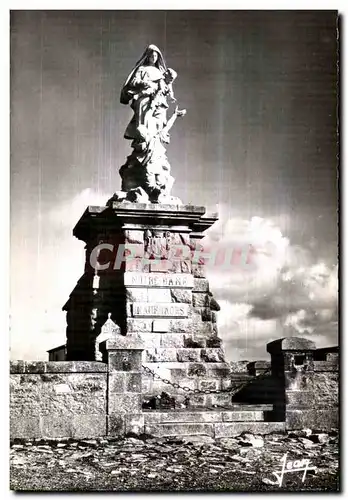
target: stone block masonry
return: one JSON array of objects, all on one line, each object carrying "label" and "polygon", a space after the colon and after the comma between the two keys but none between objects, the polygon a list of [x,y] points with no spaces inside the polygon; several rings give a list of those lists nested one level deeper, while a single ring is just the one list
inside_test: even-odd
[{"label": "stone block masonry", "polygon": [[107,366],[103,363],[93,362],[11,362],[10,379],[10,431],[12,437],[21,438],[57,438],[62,437],[89,438],[106,435],[107,373]]},{"label": "stone block masonry", "polygon": [[316,348],[314,342],[301,338],[294,337],[277,340],[268,344],[267,349],[271,355],[272,377],[282,381],[275,403],[275,414],[277,418],[285,420],[287,429],[301,429],[307,427],[323,430],[338,426],[339,421],[338,408],[338,357],[332,359],[329,350],[326,355],[324,350],[320,348],[320,360],[316,361]]},{"label": "stone block masonry", "polygon": [[[67,314],[67,356],[69,360],[92,360],[101,358],[101,351],[94,346],[96,342],[105,337],[103,329],[107,320],[112,320],[123,336],[137,334],[144,344],[142,363],[159,363],[164,366],[172,362],[225,362],[225,355],[221,340],[218,336],[216,315],[219,307],[210,290],[208,281],[205,277],[205,260],[199,257],[203,250],[200,240],[204,237],[204,231],[216,223],[217,217],[205,217],[205,207],[122,203],[114,202],[108,207],[89,207],[74,229],[74,235],[86,243],[86,254],[85,271],[64,307]],[[153,387],[161,393],[167,388],[157,380]],[[217,384],[221,385],[221,379],[215,375]],[[108,361],[104,351],[104,362]]]},{"label": "stone block masonry", "polygon": [[[117,335],[114,339],[105,341],[105,348],[108,358],[108,363],[87,361],[37,362],[13,361],[10,366],[10,424],[11,438],[90,438],[147,432],[159,436],[169,436],[204,434],[213,437],[228,437],[237,435],[244,431],[263,434],[307,427],[320,431],[338,427],[338,354],[321,350],[317,356],[314,344],[304,339],[281,339],[267,345],[271,355],[271,372],[263,377],[255,376],[255,372],[270,367],[267,362],[240,363],[232,373],[226,362],[199,361],[186,360],[163,363],[154,362],[146,365],[166,379],[170,373],[173,381],[191,389],[189,393],[166,385],[166,390],[178,400],[189,397],[188,408],[170,412],[143,410],[142,403],[145,396],[162,391],[162,386],[142,369],[143,352],[147,351],[140,335],[134,334],[125,336]],[[247,389],[247,400],[238,402],[238,398],[230,400],[224,392],[213,394],[197,394],[192,391],[217,390],[229,387],[238,389],[241,384]],[[266,380],[268,387],[274,385],[277,390],[267,393],[265,404],[256,402],[261,390],[256,382]],[[191,354],[204,349],[192,349],[176,348],[175,352]],[[224,409],[213,408],[213,404],[228,407]]]}]

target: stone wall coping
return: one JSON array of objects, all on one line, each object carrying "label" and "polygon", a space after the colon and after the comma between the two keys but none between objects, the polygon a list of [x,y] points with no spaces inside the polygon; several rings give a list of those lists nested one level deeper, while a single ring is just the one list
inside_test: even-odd
[{"label": "stone wall coping", "polygon": [[316,372],[338,372],[339,368],[338,365],[338,360],[336,361],[314,361],[313,364],[313,370]]},{"label": "stone wall coping", "polygon": [[316,351],[316,346],[314,342],[300,337],[286,337],[284,338],[278,339],[267,344],[267,350],[270,354],[274,354],[281,353],[284,351],[296,351],[300,352],[305,351]]},{"label": "stone wall coping", "polygon": [[30,374],[41,373],[92,373],[107,372],[108,368],[106,363],[94,361],[29,361],[18,360],[14,361],[10,361],[10,374],[22,374],[26,373]]}]

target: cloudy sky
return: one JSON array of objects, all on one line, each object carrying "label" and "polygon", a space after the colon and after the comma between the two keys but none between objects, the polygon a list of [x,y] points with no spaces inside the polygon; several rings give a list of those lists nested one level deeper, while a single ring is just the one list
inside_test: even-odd
[{"label": "cloudy sky", "polygon": [[312,339],[320,346],[337,344],[337,250],[336,39],[336,12],[198,11],[69,11],[12,11],[11,28],[11,359],[47,359],[46,350],[65,342],[65,314],[60,310],[84,269],[84,245],[72,237],[72,230],[87,205],[102,204],[120,187],[119,169],[130,152],[129,143],[122,138],[132,112],[118,102],[121,85],[147,45],[152,42],[161,48],[168,65],[179,73],[174,90],[180,106],[187,109],[187,114],[172,130],[168,155],[176,181],[172,193],[186,202],[218,209],[220,218],[205,238],[206,247],[222,250],[252,246],[254,252],[249,262],[239,262],[227,270],[217,265],[208,267],[211,287],[221,306],[219,315],[220,329],[229,359],[267,359],[265,343],[286,335],[301,335]]}]

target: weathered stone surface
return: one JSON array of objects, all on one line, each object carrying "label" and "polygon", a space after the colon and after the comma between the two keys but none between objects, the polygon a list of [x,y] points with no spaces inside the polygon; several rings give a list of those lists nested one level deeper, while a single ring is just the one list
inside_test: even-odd
[{"label": "weathered stone surface", "polygon": [[184,335],[179,333],[168,333],[161,335],[161,347],[166,348],[183,348],[184,346]]},{"label": "weathered stone surface", "polygon": [[295,337],[286,337],[288,338],[279,339],[274,341],[267,344],[267,352],[271,353],[280,353],[284,351],[313,351],[317,348],[314,342],[303,338]]},{"label": "weathered stone surface", "polygon": [[[40,373],[34,374],[11,375],[10,401],[11,405],[11,437],[64,437],[78,435],[82,432],[86,435],[90,432],[98,433],[105,428],[106,396],[106,373]],[[84,415],[86,419],[80,430],[76,423],[80,415]]]},{"label": "weathered stone surface", "polygon": [[140,373],[126,373],[124,374],[125,378],[125,391],[128,392],[141,393],[142,385],[142,374]]},{"label": "weathered stone surface", "polygon": [[142,357],[142,349],[135,351],[136,350],[122,351],[123,350],[115,351],[109,351],[108,355],[109,363],[109,371],[111,372],[118,371],[116,372],[135,371],[140,371],[141,367]]},{"label": "weathered stone surface", "polygon": [[147,332],[151,332],[152,330],[152,320],[150,319],[134,318],[128,318],[127,321],[127,331],[130,333]]},{"label": "weathered stone surface", "polygon": [[226,363],[204,363],[205,366],[207,371],[207,376],[212,378],[216,377],[221,378],[229,378],[231,375],[231,370],[228,364]]},{"label": "weathered stone surface", "polygon": [[[73,420],[70,415],[52,414],[41,416],[40,437],[58,438],[65,437],[75,436],[73,422]],[[102,427],[104,423],[104,433],[105,431],[105,419],[99,417],[100,424]],[[95,436],[95,433],[91,432],[91,436]],[[99,433],[102,429],[98,429]],[[82,434],[86,434],[86,430],[85,432]],[[89,432],[91,429],[88,429]]]},{"label": "weathered stone surface", "polygon": [[[125,373],[121,372],[118,372],[114,374],[110,374],[108,384],[108,389],[109,393],[122,394],[125,392]],[[111,396],[114,397],[114,395]]]},{"label": "weathered stone surface", "polygon": [[135,317],[141,317],[148,316],[157,317],[155,316],[164,317],[188,317],[188,304],[180,304],[172,303],[168,304],[150,303],[132,303],[132,312]]},{"label": "weathered stone surface", "polygon": [[212,335],[213,331],[213,327],[212,323],[208,322],[202,322],[204,321],[200,322],[192,322],[192,327],[191,325],[190,332],[192,333],[196,336],[206,337],[210,337]]},{"label": "weathered stone surface", "polygon": [[141,413],[142,399],[141,395],[136,393],[125,393],[122,395],[118,395],[117,398],[111,398],[109,401],[109,408],[110,414],[137,414]]},{"label": "weathered stone surface", "polygon": [[210,348],[208,349],[202,349],[201,354],[201,359],[206,362],[224,362],[225,360],[224,352],[222,348]]},{"label": "weathered stone surface", "polygon": [[[172,381],[177,381],[175,382],[185,379],[188,375],[186,366],[185,368],[173,368],[170,370],[170,374]],[[179,366],[183,366],[182,364]]]},{"label": "weathered stone surface", "polygon": [[339,417],[338,408],[322,409],[310,409],[286,409],[286,430],[301,429],[308,427],[323,431],[338,427]]},{"label": "weathered stone surface", "polygon": [[51,373],[101,373],[107,371],[107,366],[105,363],[94,361],[58,361],[40,362],[40,363],[29,361],[10,361],[10,373]]},{"label": "weathered stone surface", "polygon": [[158,436],[179,436],[190,435],[205,434],[210,436],[214,436],[214,424],[200,423],[179,423],[175,424],[169,423],[167,424],[151,424],[145,425],[145,431],[146,433]]},{"label": "weathered stone surface", "polygon": [[205,348],[207,343],[207,342],[206,338],[193,335],[188,335],[190,336],[184,336],[184,347],[191,348]]},{"label": "weathered stone surface", "polygon": [[16,360],[14,361],[10,361],[10,373],[13,374],[25,373],[25,370],[26,362],[21,360]]},{"label": "weathered stone surface", "polygon": [[315,406],[320,405],[329,407],[334,406],[339,404],[339,372],[316,372],[311,380],[314,402]]},{"label": "weathered stone surface", "polygon": [[198,380],[198,389],[201,390],[216,390],[221,389],[221,384],[220,380],[216,380],[214,379],[212,380]]},{"label": "weathered stone surface", "polygon": [[25,372],[28,373],[44,373],[46,369],[46,362],[40,361],[29,361],[31,362],[26,362],[25,368]]},{"label": "weathered stone surface", "polygon": [[130,350],[134,351],[141,350],[145,347],[144,346],[143,342],[140,336],[135,333],[134,334],[124,335],[118,335],[113,338],[106,341],[106,346],[107,350],[117,351],[118,350]]},{"label": "weathered stone surface", "polygon": [[126,416],[123,414],[115,413],[108,415],[107,422],[108,436],[120,436],[125,434],[125,424]]},{"label": "weathered stone surface", "polygon": [[311,407],[313,402],[312,397],[312,392],[310,391],[301,390],[297,391],[291,391],[287,390],[286,393],[286,404],[294,408],[307,408]]},{"label": "weathered stone surface", "polygon": [[178,274],[145,273],[124,273],[124,282],[125,286],[130,287],[149,287],[172,288],[192,288],[194,284],[193,280],[193,276],[187,275]]},{"label": "weathered stone surface", "polygon": [[126,415],[125,420],[125,429],[126,433],[139,434],[145,433],[144,432],[144,417],[143,413],[138,413],[140,414],[130,415]]},{"label": "weathered stone surface", "polygon": [[213,336],[206,339],[206,347],[213,348],[220,348],[222,345],[222,339],[216,336]]},{"label": "weathered stone surface", "polygon": [[147,363],[150,362],[166,362],[177,361],[177,349],[173,348],[158,348],[156,349],[147,349],[146,351],[146,355],[145,360]]},{"label": "weathered stone surface", "polygon": [[134,288],[126,288],[126,297],[128,301],[135,302],[145,302],[149,301],[149,297],[148,290],[147,288],[136,288],[132,287]]},{"label": "weathered stone surface", "polygon": [[198,362],[200,359],[201,353],[201,349],[197,348],[187,348],[183,349],[177,349],[177,360],[180,362],[185,362],[189,361],[194,362]]},{"label": "weathered stone surface", "polygon": [[337,359],[333,361],[314,361],[313,365],[314,371],[319,372],[337,372],[338,370],[338,359]]},{"label": "weathered stone surface", "polygon": [[17,438],[25,438],[30,439],[42,437],[41,424],[40,415],[35,413],[27,414],[21,416],[21,414],[18,415],[13,412],[11,406],[10,419],[10,434],[12,439]]},{"label": "weathered stone surface", "polygon": [[173,333],[177,332],[178,333],[184,333],[190,330],[191,326],[191,324],[190,320],[184,319],[173,319],[169,321],[169,329],[168,331]]},{"label": "weathered stone surface", "polygon": [[194,423],[196,422],[203,423],[222,422],[222,416],[221,412],[217,410],[209,411],[197,411],[191,412],[187,410],[183,411],[167,412],[149,412],[151,411],[144,412],[145,422],[146,424],[159,423],[169,423],[173,422],[182,423]]},{"label": "weathered stone surface", "polygon": [[171,299],[173,302],[184,303],[190,304],[192,300],[192,294],[190,290],[172,289],[170,291]]},{"label": "weathered stone surface", "polygon": [[331,362],[336,362],[338,365],[339,361],[339,353],[328,353],[326,356],[326,361]]},{"label": "weathered stone surface", "polygon": [[202,308],[201,315],[203,321],[212,321],[212,312],[210,308]]},{"label": "weathered stone surface", "polygon": [[188,376],[201,377],[205,377],[207,373],[207,367],[202,363],[196,363],[198,364],[193,364],[189,366],[187,373],[188,373]]},{"label": "weathered stone surface", "polygon": [[221,423],[214,424],[215,438],[224,437],[228,437],[237,436],[244,432],[251,432],[257,434],[269,434],[275,432],[285,432],[285,424],[282,422],[240,422],[226,423],[228,422],[219,424]]},{"label": "weathered stone surface", "polygon": [[[166,394],[176,395],[176,401],[180,400],[179,395],[184,395],[187,393],[180,388],[176,388],[168,384],[164,384],[158,380],[153,380],[150,389],[150,393],[155,395],[159,395],[163,392],[168,393]],[[183,379],[179,382],[184,386],[189,388],[194,391],[195,385],[195,381],[188,379]]]},{"label": "weathered stone surface", "polygon": [[189,310],[189,318],[193,320],[191,321],[195,324],[198,323],[202,323],[202,317],[201,313],[202,309],[198,307],[195,307],[191,306]]},{"label": "weathered stone surface", "polygon": [[206,293],[194,292],[192,294],[192,303],[194,307],[198,307],[202,308],[210,306],[209,305],[209,298],[207,294]]},{"label": "weathered stone surface", "polygon": [[194,283],[193,292],[208,292],[209,290],[209,283],[207,279],[203,278],[194,278]]},{"label": "weathered stone surface", "polygon": [[192,264],[192,275],[196,278],[206,278],[206,268],[204,264]]},{"label": "weathered stone surface", "polygon": [[222,412],[222,421],[226,422],[230,422],[234,421],[238,422],[259,421],[263,421],[264,419],[264,412],[261,410],[257,411],[257,410],[253,411],[251,410],[241,411],[236,410],[232,411],[228,411]]},{"label": "weathered stone surface", "polygon": [[[72,419],[72,429],[73,427],[72,435],[77,439],[93,438],[95,437],[104,436],[106,433],[106,419],[104,415],[93,414],[89,413],[83,413],[78,415],[74,415]],[[63,437],[70,437],[71,435],[60,436]]]},{"label": "weathered stone surface", "polygon": [[140,336],[144,343],[144,348],[147,349],[153,349],[161,347],[161,341],[162,335],[159,333],[154,333],[144,332],[142,333],[138,333],[139,337]]}]

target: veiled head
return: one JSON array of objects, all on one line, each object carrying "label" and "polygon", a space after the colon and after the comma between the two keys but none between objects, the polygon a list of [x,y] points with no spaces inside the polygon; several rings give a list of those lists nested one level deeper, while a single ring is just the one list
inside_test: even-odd
[{"label": "veiled head", "polygon": [[165,70],[166,69],[166,65],[162,54],[160,50],[156,45],[152,44],[150,44],[145,50],[141,58],[144,64],[148,64],[156,66],[157,68]]}]

